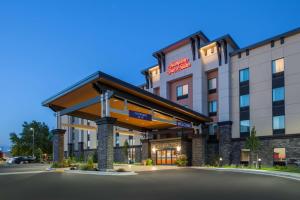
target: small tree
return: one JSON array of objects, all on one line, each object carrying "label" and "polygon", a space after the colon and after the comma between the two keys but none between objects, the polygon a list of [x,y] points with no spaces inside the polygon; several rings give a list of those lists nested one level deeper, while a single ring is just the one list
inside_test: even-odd
[{"label": "small tree", "polygon": [[249,137],[247,137],[245,147],[246,145],[246,148],[250,149],[250,166],[252,166],[253,162],[253,154],[257,155],[256,156],[256,167],[257,169],[258,157],[258,151],[260,147],[260,145],[261,145],[259,140],[257,136],[256,135],[256,131],[255,127],[252,127],[251,132]]}]

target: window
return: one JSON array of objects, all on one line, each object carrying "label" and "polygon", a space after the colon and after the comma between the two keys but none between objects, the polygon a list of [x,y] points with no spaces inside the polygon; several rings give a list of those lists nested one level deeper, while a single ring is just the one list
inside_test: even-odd
[{"label": "window", "polygon": [[217,87],[217,79],[215,78],[211,78],[213,79],[209,79],[208,82],[208,89],[211,90],[218,88]]},{"label": "window", "polygon": [[242,133],[246,133],[250,132],[250,121],[248,120],[242,120],[244,121],[240,121],[240,132]]},{"label": "window", "polygon": [[249,164],[250,158],[250,149],[242,149],[241,152],[241,160],[240,160],[242,164]]},{"label": "window", "polygon": [[285,92],[284,87],[279,87],[281,88],[274,88],[272,92],[273,93],[272,96],[273,102],[278,101],[284,100],[285,96],[284,94]]},{"label": "window", "polygon": [[209,127],[209,135],[216,135],[217,133],[217,126],[218,128],[217,124],[210,124]]},{"label": "window", "polygon": [[177,86],[177,100],[181,99],[189,97],[188,96],[188,86],[187,84],[185,85]]},{"label": "window", "polygon": [[214,101],[210,101],[209,104],[209,113],[216,113],[217,111],[217,102],[215,99]]},{"label": "window", "polygon": [[241,107],[245,107],[249,106],[249,94],[245,95],[240,96],[240,107],[243,108]]},{"label": "window", "polygon": [[286,149],[284,148],[274,148],[273,156],[274,162],[285,162],[286,158]]},{"label": "window", "polygon": [[285,129],[285,116],[283,115],[279,116],[274,116],[273,119],[273,130],[284,129]]},{"label": "window", "polygon": [[87,131],[87,147],[89,150],[90,146],[90,133],[91,132]]},{"label": "window", "polygon": [[281,59],[273,60],[272,63],[272,73],[275,74],[281,72],[285,71],[284,70],[284,60],[282,57]]},{"label": "window", "polygon": [[119,133],[116,133],[115,144],[117,147],[120,145],[120,137]]},{"label": "window", "polygon": [[249,79],[249,68],[244,69],[240,70],[240,82],[248,81]]}]

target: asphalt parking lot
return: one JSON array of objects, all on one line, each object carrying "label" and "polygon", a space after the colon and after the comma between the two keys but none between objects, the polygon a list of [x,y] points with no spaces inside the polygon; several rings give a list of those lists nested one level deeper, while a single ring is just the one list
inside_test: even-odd
[{"label": "asphalt parking lot", "polygon": [[103,176],[72,174],[53,172],[49,172],[33,174],[13,175],[0,176],[0,200],[28,199],[33,200],[65,200],[69,199],[76,200],[88,199],[89,198],[106,200],[117,199],[129,200],[136,199],[196,199],[208,199],[212,200],[217,199],[244,199],[242,200],[265,199],[280,200],[284,199],[291,200],[300,198],[300,182],[276,177],[226,172],[211,171],[195,169],[182,169],[178,170],[170,170],[150,172],[143,172],[138,175],[132,176]]}]

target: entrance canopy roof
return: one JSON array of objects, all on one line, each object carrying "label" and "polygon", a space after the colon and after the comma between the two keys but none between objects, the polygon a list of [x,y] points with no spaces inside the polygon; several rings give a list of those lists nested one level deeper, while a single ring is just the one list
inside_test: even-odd
[{"label": "entrance canopy roof", "polygon": [[[98,71],[70,87],[62,91],[50,98],[44,101],[42,105],[50,108],[61,115],[68,115],[91,120],[96,120],[102,117],[103,113],[101,110],[109,110],[109,116],[113,117],[117,119],[117,125],[126,128],[138,130],[146,130],[170,128],[178,126],[188,128],[194,128],[200,124],[206,122],[210,122],[209,118],[199,113],[180,105],[159,96],[153,94],[133,85],[111,76],[102,72]],[[104,102],[101,97],[101,94],[106,94],[108,104],[103,104]]]}]

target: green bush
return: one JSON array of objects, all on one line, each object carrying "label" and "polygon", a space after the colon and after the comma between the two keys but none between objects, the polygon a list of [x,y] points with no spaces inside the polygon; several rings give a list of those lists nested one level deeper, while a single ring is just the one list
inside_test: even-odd
[{"label": "green bush", "polygon": [[146,163],[147,166],[149,166],[153,165],[153,160],[151,159],[147,159],[145,163]]},{"label": "green bush", "polygon": [[51,166],[51,168],[62,168],[66,167],[64,162],[62,163],[57,162],[53,162]]},{"label": "green bush", "polygon": [[180,167],[185,166],[186,166],[188,162],[187,157],[186,155],[182,154],[183,155],[178,155],[176,162],[177,166],[182,166]]},{"label": "green bush", "polygon": [[80,165],[80,169],[83,170],[95,170],[94,166],[93,157],[91,156],[89,156],[87,160],[87,163]]}]

